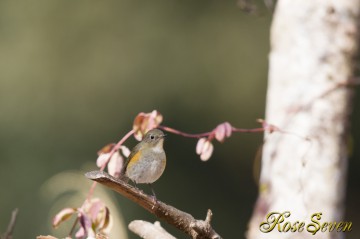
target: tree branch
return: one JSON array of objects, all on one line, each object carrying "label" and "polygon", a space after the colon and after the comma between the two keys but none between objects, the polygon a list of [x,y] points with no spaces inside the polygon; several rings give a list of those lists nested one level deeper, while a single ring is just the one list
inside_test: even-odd
[{"label": "tree branch", "polygon": [[194,239],[221,239],[220,235],[216,233],[214,229],[210,226],[212,212],[209,208],[206,220],[197,220],[191,215],[185,212],[179,210],[158,200],[155,201],[153,197],[149,195],[121,180],[113,177],[102,171],[92,171],[85,174],[86,177],[90,179],[106,186],[138,204],[145,209],[159,218],[174,226],[185,233],[189,235]]}]

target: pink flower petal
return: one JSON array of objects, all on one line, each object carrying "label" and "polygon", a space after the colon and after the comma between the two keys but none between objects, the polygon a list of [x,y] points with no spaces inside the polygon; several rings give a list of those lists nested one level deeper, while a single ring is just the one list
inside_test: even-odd
[{"label": "pink flower petal", "polygon": [[204,145],[207,139],[205,138],[200,138],[197,143],[196,148],[196,153],[200,155],[202,153]]},{"label": "pink flower petal", "polygon": [[232,127],[230,123],[226,122],[224,124],[225,130],[225,134],[227,138],[231,136],[232,132]]},{"label": "pink flower petal", "polygon": [[57,228],[60,224],[61,223],[69,219],[76,211],[76,209],[74,208],[65,208],[63,209],[55,215],[55,216],[52,223],[53,227]]},{"label": "pink flower petal", "polygon": [[203,153],[207,151],[211,146],[212,145],[210,141],[208,140],[207,139],[204,143],[203,148],[201,153]]},{"label": "pink flower petal", "polygon": [[230,137],[232,133],[232,127],[229,122],[225,122],[221,124],[220,124],[216,127],[214,131],[215,133],[215,137],[219,142],[223,142],[226,138]]},{"label": "pink flower petal", "polygon": [[200,156],[200,159],[203,161],[207,161],[211,156],[213,152],[214,146],[213,148],[213,144],[209,141],[206,141],[204,145],[203,151],[202,152]]},{"label": "pink flower petal", "polygon": [[99,199],[97,198],[95,198],[91,200],[90,203],[87,204],[85,209],[84,209],[87,214],[88,215],[90,220],[93,222],[97,219],[99,212],[103,209],[101,208],[105,207],[103,202]]},{"label": "pink flower petal", "polygon": [[217,126],[214,131],[215,131],[215,137],[219,142],[223,142],[225,139],[226,130],[224,124],[221,124]]},{"label": "pink flower petal", "polygon": [[78,231],[75,233],[75,237],[78,238],[83,238],[86,236],[85,233],[86,235],[85,230],[83,227],[80,227]]},{"label": "pink flower petal", "polygon": [[122,169],[124,161],[122,156],[121,156],[119,152],[115,152],[111,158],[107,166],[108,166],[108,170],[109,174],[117,178],[120,176],[120,173]]},{"label": "pink flower petal", "polygon": [[90,218],[85,214],[83,213],[79,213],[79,216],[80,228],[75,235],[76,238],[84,238],[85,236],[88,237],[95,237],[95,233],[92,228],[92,222]]},{"label": "pink flower petal", "polygon": [[110,153],[105,153],[100,155],[99,155],[96,161],[96,163],[97,167],[102,168],[100,167],[104,166],[104,164],[106,164],[108,159],[110,155]]},{"label": "pink flower petal", "polygon": [[122,153],[126,158],[130,155],[131,151],[129,150],[130,149],[125,146],[123,144],[120,148],[122,152]]}]

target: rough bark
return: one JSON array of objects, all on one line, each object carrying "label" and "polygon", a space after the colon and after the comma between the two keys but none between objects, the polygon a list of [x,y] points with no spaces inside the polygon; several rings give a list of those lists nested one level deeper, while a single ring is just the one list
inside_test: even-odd
[{"label": "rough bark", "polygon": [[[360,0],[313,0],[309,1],[299,0],[279,0],[275,10],[271,31],[271,46],[266,113],[266,122],[275,125],[291,134],[274,133],[265,135],[265,143],[263,149],[259,196],[249,226],[247,239],[270,238],[314,238],[306,229],[312,214],[322,212],[321,222],[343,221],[347,158],[347,144],[352,90],[347,86],[353,83],[354,64],[359,38],[359,16]],[[292,215],[284,221],[306,221],[305,230],[300,233],[296,232],[280,233],[277,226],[269,233],[260,232],[260,223],[266,220],[267,213],[290,211]],[[342,238],[344,233],[318,231],[315,237],[319,239],[332,238]]]}]

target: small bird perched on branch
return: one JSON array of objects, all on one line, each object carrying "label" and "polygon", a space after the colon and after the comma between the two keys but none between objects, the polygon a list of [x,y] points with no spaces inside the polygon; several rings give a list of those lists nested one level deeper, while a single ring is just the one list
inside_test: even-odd
[{"label": "small bird perched on branch", "polygon": [[149,184],[151,188],[153,194],[156,199],[156,196],[153,189],[151,184],[158,180],[163,173],[166,165],[166,156],[165,152],[163,148],[163,144],[165,135],[161,130],[157,129],[152,129],[146,133],[142,141],[137,144],[132,150],[127,160],[124,165],[123,170],[123,175],[131,180],[137,184]]}]

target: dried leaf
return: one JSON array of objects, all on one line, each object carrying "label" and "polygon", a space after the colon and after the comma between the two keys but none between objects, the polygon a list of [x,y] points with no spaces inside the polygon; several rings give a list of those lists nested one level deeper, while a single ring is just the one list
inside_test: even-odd
[{"label": "dried leaf", "polygon": [[133,125],[134,135],[135,138],[140,141],[145,134],[150,130],[157,127],[162,123],[163,117],[158,111],[154,110],[150,113],[146,113],[142,112],[140,113],[135,117]]},{"label": "dried leaf", "polygon": [[99,227],[100,231],[105,234],[109,234],[111,229],[113,225],[113,221],[111,216],[110,213],[109,209],[106,207],[104,207],[104,213],[103,220],[100,226]]},{"label": "dried leaf", "polygon": [[56,228],[57,227],[63,222],[69,219],[77,210],[78,209],[72,208],[64,208],[58,213],[57,213],[53,219],[52,225]]},{"label": "dried leaf", "polygon": [[100,149],[97,153],[99,156],[102,154],[110,153],[112,149],[113,149],[115,145],[114,143],[111,143],[104,146],[104,147]]},{"label": "dried leaf", "polygon": [[90,236],[94,236],[95,234],[100,232],[104,234],[109,234],[113,224],[109,209],[105,205],[99,198],[94,198],[89,201],[86,201],[81,210],[81,214],[79,220],[81,227],[76,235],[80,237],[81,235],[89,237]]},{"label": "dried leaf", "polygon": [[103,234],[99,233],[96,235],[96,239],[108,239],[109,237]]}]

